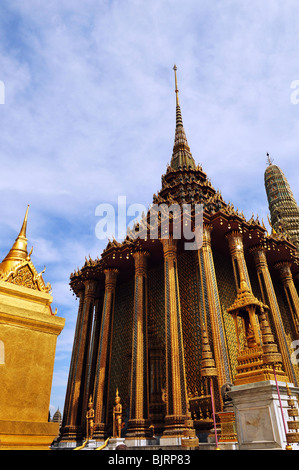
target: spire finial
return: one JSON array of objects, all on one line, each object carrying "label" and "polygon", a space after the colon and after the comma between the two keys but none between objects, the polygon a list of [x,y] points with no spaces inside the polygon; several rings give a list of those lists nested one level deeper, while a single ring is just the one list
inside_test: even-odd
[{"label": "spire finial", "polygon": [[272,164],[274,160],[274,159],[271,158],[268,152],[267,153],[267,161],[268,165],[272,165]]},{"label": "spire finial", "polygon": [[188,144],[183,125],[182,116],[179,102],[178,93],[177,76],[176,72],[178,66],[174,65],[173,69],[175,73],[175,82],[176,104],[176,121],[175,138],[172,157],[170,165],[172,168],[177,169],[186,167],[195,169],[195,164]]},{"label": "spire finial", "polygon": [[175,85],[176,101],[176,105],[179,106],[179,100],[178,93],[179,93],[177,81],[177,77],[176,70],[177,72],[177,67],[175,64],[173,68],[175,75]]},{"label": "spire finial", "polygon": [[177,67],[175,64],[173,68],[175,75],[175,84],[176,102],[176,127],[180,126],[183,127],[183,124],[181,112],[179,101],[178,92],[179,92],[177,82],[177,77],[176,70],[177,72]]},{"label": "spire finial", "polygon": [[28,216],[29,206],[28,204],[26,211],[22,226],[20,232],[13,245],[11,249],[0,265],[0,272],[4,273],[13,268],[14,266],[19,264],[22,260],[26,260],[28,256],[27,247],[27,242],[26,233]]},{"label": "spire finial", "polygon": [[19,237],[22,236],[25,238],[26,238],[27,223],[28,219],[28,215],[29,207],[31,206],[27,205],[27,207],[24,219],[19,235]]}]

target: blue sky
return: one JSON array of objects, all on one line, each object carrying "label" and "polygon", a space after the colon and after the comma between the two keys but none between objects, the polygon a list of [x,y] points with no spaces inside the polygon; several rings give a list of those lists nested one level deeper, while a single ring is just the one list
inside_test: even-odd
[{"label": "blue sky", "polygon": [[0,6],[0,79],[5,83],[5,104],[0,106],[0,194],[2,203],[0,207],[0,258],[4,257],[15,239],[28,203],[30,207],[27,236],[29,245],[34,247],[32,259],[37,269],[47,268],[44,277],[53,287],[53,306],[66,321],[65,327],[58,339],[51,400],[51,412],[63,407],[78,305],[69,288],[69,275],[77,267],[83,265],[86,255],[99,256],[106,243],[95,237],[95,208],[102,203],[117,203],[118,196],[125,195],[128,203],[150,204],[153,194],[161,187],[161,178],[171,157],[174,136],[175,104],[173,64],[177,64],[181,106],[184,125],[193,156],[203,167],[216,189],[220,189],[225,200],[233,202],[250,219],[252,211],[266,222],[268,210],[263,178],[267,151],[284,171],[298,202],[299,106],[291,103],[291,83],[299,78],[299,19],[296,0],[183,0],[111,0],[47,0],[2,0]]}]

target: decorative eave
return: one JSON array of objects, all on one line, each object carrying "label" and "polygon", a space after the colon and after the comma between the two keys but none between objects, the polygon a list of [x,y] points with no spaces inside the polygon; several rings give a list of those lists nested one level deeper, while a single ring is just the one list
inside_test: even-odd
[{"label": "decorative eave", "polygon": [[[283,237],[268,234],[264,224],[259,221],[258,217],[252,217],[247,221],[243,213],[234,209],[232,205],[227,205],[218,212],[210,213],[204,210],[203,217],[203,222],[213,227],[213,238],[217,246],[226,246],[224,239],[226,234],[233,231],[242,234],[244,245],[246,251],[255,246],[262,246],[266,251],[270,266],[282,260],[287,260],[291,262],[293,274],[299,273],[299,261],[296,250],[293,244]],[[156,259],[162,253],[158,239],[150,239],[150,211],[132,228],[128,230],[127,238],[122,243],[114,239],[110,240],[99,258],[93,260],[90,256],[85,258],[85,264],[81,269],[77,269],[70,277],[70,285],[76,296],[84,287],[84,282],[89,279],[98,279],[104,290],[104,269],[114,267],[119,268],[121,273],[119,278],[124,280],[129,273],[133,274],[133,253],[137,250],[143,249],[156,254]],[[182,224],[185,220],[180,212],[178,216],[170,213],[169,233],[173,233],[174,224]],[[161,214],[159,213],[156,229],[161,237]],[[193,231],[194,229],[195,218],[193,212],[188,220]]]}]

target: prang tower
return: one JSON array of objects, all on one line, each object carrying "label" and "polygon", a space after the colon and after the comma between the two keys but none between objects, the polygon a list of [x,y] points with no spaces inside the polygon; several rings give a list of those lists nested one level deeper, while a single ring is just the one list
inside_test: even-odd
[{"label": "prang tower", "polygon": [[296,247],[299,252],[299,209],[290,187],[289,183],[282,170],[278,166],[273,165],[273,161],[268,154],[268,166],[264,174],[265,184],[269,207],[272,227],[278,233],[286,234],[289,239]]}]

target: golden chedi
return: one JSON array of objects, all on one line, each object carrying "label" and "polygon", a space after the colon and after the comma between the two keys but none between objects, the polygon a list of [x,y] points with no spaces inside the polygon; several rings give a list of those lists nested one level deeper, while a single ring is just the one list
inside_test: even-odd
[{"label": "golden chedi", "polygon": [[1,381],[0,396],[0,449],[48,449],[52,442],[59,432],[59,422],[48,422],[50,397],[57,337],[63,328],[65,320],[56,316],[51,309],[52,296],[50,294],[50,285],[45,284],[41,273],[37,272],[27,251],[26,231],[28,214],[28,207],[21,230],[11,249],[0,265],[0,343],[1,347],[0,362]]}]

